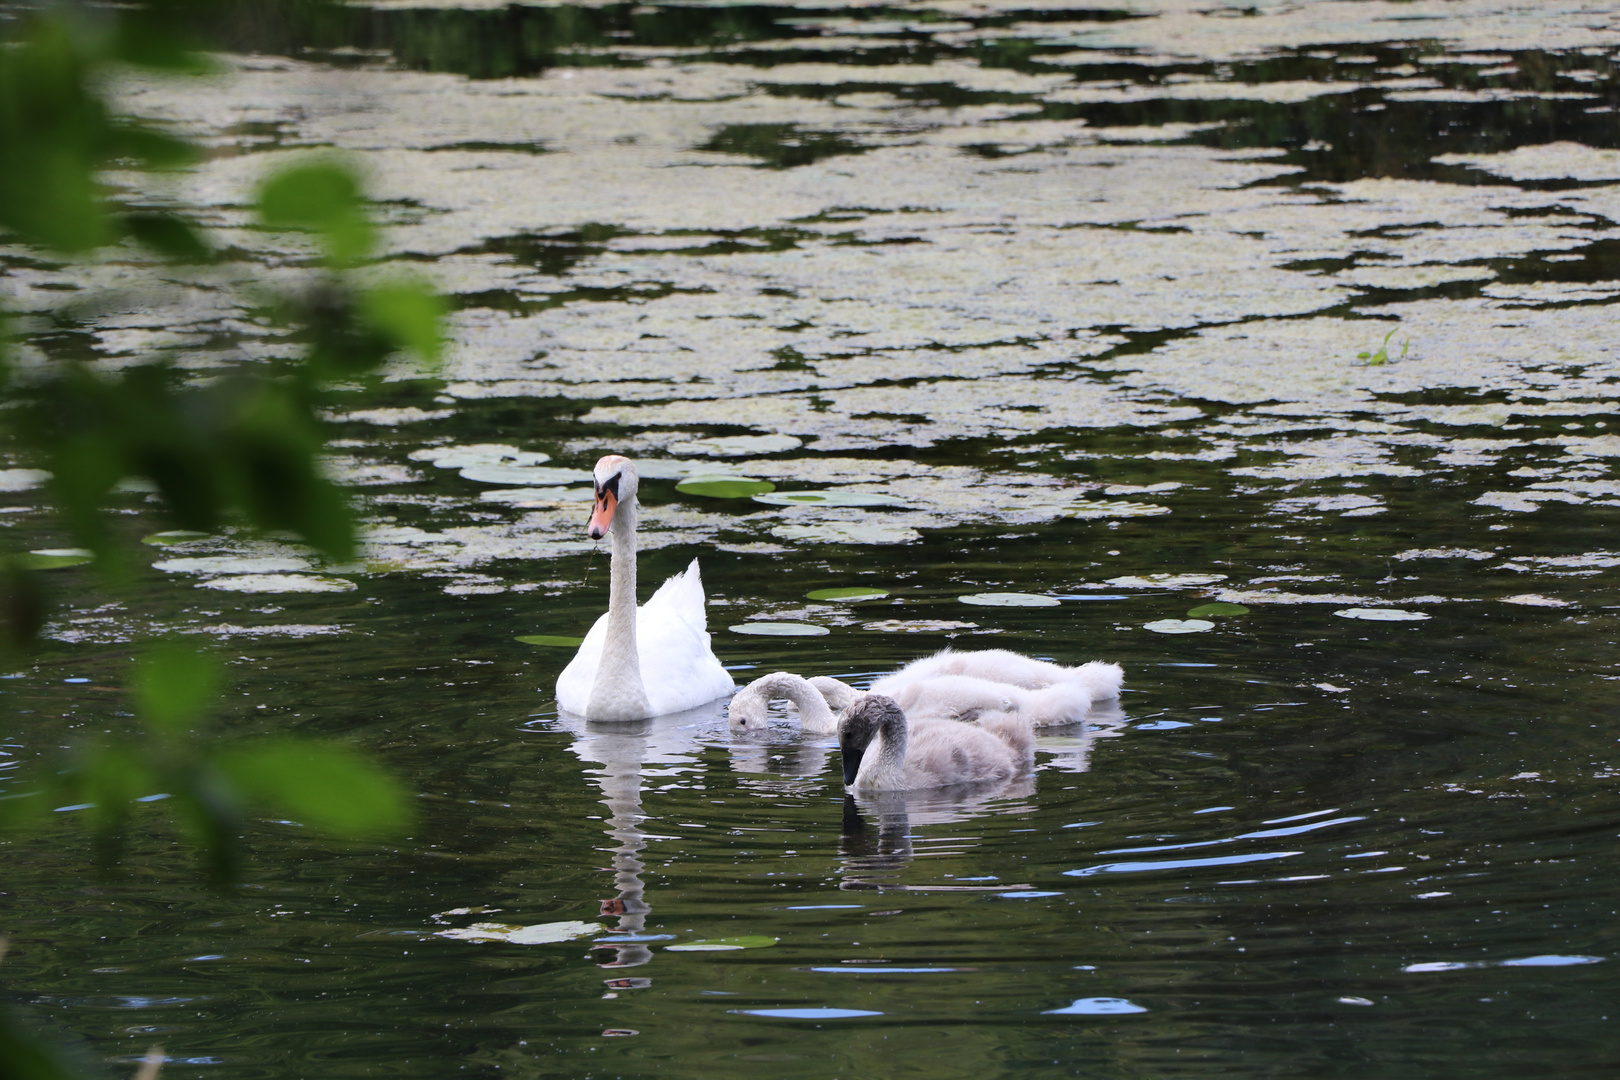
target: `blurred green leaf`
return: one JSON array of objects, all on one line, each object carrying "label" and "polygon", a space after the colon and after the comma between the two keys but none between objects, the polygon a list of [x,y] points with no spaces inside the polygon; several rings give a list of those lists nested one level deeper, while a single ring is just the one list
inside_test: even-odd
[{"label": "blurred green leaf", "polygon": [[190,761],[172,777],[171,806],[177,820],[196,846],[210,878],[217,883],[233,880],[239,873],[241,857],[240,838],[243,796],[230,776],[211,761]]},{"label": "blurred green leaf", "polygon": [[361,296],[361,308],[367,322],[399,347],[412,352],[425,364],[436,368],[440,358],[443,339],[442,323],[445,307],[443,299],[423,283],[405,280],[376,286]]},{"label": "blurred green leaf", "polygon": [[260,186],[258,208],[261,221],[271,228],[306,231],[319,235],[329,258],[340,265],[358,261],[370,253],[374,240],[374,230],[368,218],[359,180],[353,169],[336,161],[326,160],[292,166],[275,173]]},{"label": "blurred green leaf", "polygon": [[154,648],[136,666],[132,689],[137,711],[148,727],[169,734],[180,734],[194,728],[217,698],[221,688],[221,672],[217,658],[175,643],[165,643]]},{"label": "blurred green leaf", "polygon": [[44,819],[49,804],[44,792],[33,791],[0,796],[0,832],[24,829],[34,826]]},{"label": "blurred green leaf", "polygon": [[202,236],[190,223],[175,215],[156,213],[133,213],[125,216],[123,223],[129,235],[138,242],[156,252],[173,259],[196,262],[208,258],[212,251]]},{"label": "blurred green leaf", "polygon": [[14,657],[30,650],[48,615],[48,604],[43,584],[38,575],[27,568],[20,559],[12,558],[0,563],[0,658]]},{"label": "blurred green leaf", "polygon": [[201,50],[201,44],[177,16],[185,5],[168,2],[159,2],[148,6],[128,7],[122,12],[117,35],[112,44],[113,56],[117,59],[140,66],[182,74],[205,74],[216,67]]},{"label": "blurred green leaf", "polygon": [[33,1031],[25,1030],[6,1012],[0,1010],[0,1080],[81,1080],[80,1075],[63,1061],[59,1054]]},{"label": "blurred green leaf", "polygon": [[301,740],[279,740],[232,746],[217,757],[219,766],[251,799],[271,804],[305,824],[341,837],[358,838],[397,834],[408,825],[413,815],[408,793],[390,776],[357,750],[345,745]]},{"label": "blurred green leaf", "polygon": [[61,20],[37,16],[27,21],[21,40],[0,50],[0,229],[12,231],[21,240],[68,252],[84,251],[103,243],[109,236],[97,173],[104,160],[109,127],[105,106],[87,89],[91,71],[69,27]]},{"label": "blurred green leaf", "polygon": [[90,804],[84,811],[91,829],[101,843],[111,843],[128,818],[136,798],[154,793],[155,779],[142,756],[126,743],[103,742],[90,745],[79,752],[77,768],[73,771],[77,782],[76,801]]},{"label": "blurred green leaf", "polygon": [[223,449],[228,461],[234,501],[244,509],[253,523],[264,530],[291,530],[325,555],[340,561],[353,557],[355,534],[347,494],[319,472],[315,456],[321,446],[319,430],[307,407],[288,386],[270,383],[242,384]]},{"label": "blurred green leaf", "polygon": [[109,128],[109,143],[106,156],[117,159],[132,159],[147,168],[166,170],[182,168],[196,163],[202,159],[201,151],[193,144],[177,137],[125,120]]}]

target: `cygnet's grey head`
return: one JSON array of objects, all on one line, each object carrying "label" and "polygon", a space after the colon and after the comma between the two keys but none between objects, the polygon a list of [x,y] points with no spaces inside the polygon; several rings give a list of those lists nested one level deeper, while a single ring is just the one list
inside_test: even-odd
[{"label": "cygnet's grey head", "polygon": [[728,718],[732,727],[738,727],[751,731],[757,731],[766,728],[768,724],[768,701],[750,685],[737,692],[732,698],[728,706]]},{"label": "cygnet's grey head", "polygon": [[904,713],[892,698],[879,694],[866,693],[860,696],[841,713],[838,722],[838,730],[845,785],[852,785],[857,777],[866,748],[885,726],[897,722],[904,724]]}]

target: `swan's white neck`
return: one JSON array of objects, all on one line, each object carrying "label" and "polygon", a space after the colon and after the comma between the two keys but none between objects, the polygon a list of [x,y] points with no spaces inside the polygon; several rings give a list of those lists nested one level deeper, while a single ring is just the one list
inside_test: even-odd
[{"label": "swan's white neck", "polygon": [[634,495],[618,503],[611,527],[610,599],[604,645],[590,697],[588,714],[592,719],[611,720],[642,719],[650,714],[650,706],[642,679],[636,637],[637,607],[636,541],[637,501]]},{"label": "swan's white neck", "polygon": [[778,671],[758,679],[757,690],[766,701],[776,698],[786,698],[792,701],[798,709],[802,731],[813,733],[831,733],[837,730],[837,719],[820,692],[809,682],[800,676]]},{"label": "swan's white neck", "polygon": [[897,712],[887,719],[865,751],[853,786],[857,788],[900,789],[905,787],[903,779],[908,737],[908,726],[904,716]]}]

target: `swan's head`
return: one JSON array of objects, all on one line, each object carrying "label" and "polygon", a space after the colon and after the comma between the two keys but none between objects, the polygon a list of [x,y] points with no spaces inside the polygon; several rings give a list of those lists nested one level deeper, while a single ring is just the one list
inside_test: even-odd
[{"label": "swan's head", "polygon": [[593,474],[595,497],[593,511],[588,523],[587,534],[592,539],[600,539],[609,531],[619,504],[635,497],[639,480],[634,465],[628,458],[618,455],[606,455],[597,462]]},{"label": "swan's head", "polygon": [[860,696],[841,713],[838,722],[838,732],[845,784],[852,785],[858,775],[864,754],[872,741],[883,729],[896,723],[905,725],[904,713],[893,699],[883,695],[867,693]]}]

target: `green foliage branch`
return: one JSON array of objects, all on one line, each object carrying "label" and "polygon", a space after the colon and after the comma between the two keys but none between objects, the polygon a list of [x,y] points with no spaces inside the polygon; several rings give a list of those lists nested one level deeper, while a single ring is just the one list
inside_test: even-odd
[{"label": "green foliage branch", "polygon": [[[116,588],[129,580],[129,556],[108,508],[132,482],[156,491],[174,527],[207,532],[233,527],[290,533],[331,559],[349,559],[357,549],[354,518],[346,495],[319,467],[323,437],[319,410],[332,382],[364,381],[397,353],[435,364],[440,346],[441,301],[423,284],[406,278],[361,281],[355,271],[374,260],[377,232],[358,172],[340,157],[316,155],[274,174],[259,185],[253,209],[258,228],[303,236],[311,282],[272,303],[303,354],[294,364],[249,365],[207,382],[188,381],[165,356],[154,356],[111,375],[82,360],[45,357],[22,362],[8,333],[14,317],[0,306],[0,414],[12,452],[49,472],[48,490],[61,531],[90,554],[104,585]],[[141,250],[150,261],[205,263],[223,258],[204,230],[180,208],[111,187],[108,170],[160,172],[193,165],[202,153],[184,139],[118,113],[106,90],[113,75],[128,70],[180,76],[214,69],[203,48],[220,29],[278,16],[292,26],[328,7],[322,0],[145,0],[116,6],[60,3],[23,11],[0,46],[0,240],[64,263]],[[0,789],[0,829],[39,826],[55,806],[78,805],[100,859],[116,860],[120,836],[144,803],[165,807],[198,852],[209,877],[222,882],[237,873],[244,816],[261,805],[341,838],[395,835],[409,824],[412,800],[376,761],[347,745],[290,737],[226,740],[211,737],[205,721],[223,682],[217,659],[167,642],[148,648],[131,679],[138,729],[77,747],[36,776]],[[0,663],[18,666],[32,650],[51,610],[37,555],[0,552]],[[77,1073],[39,1034],[0,1010],[0,1080],[57,1080]]]}]

